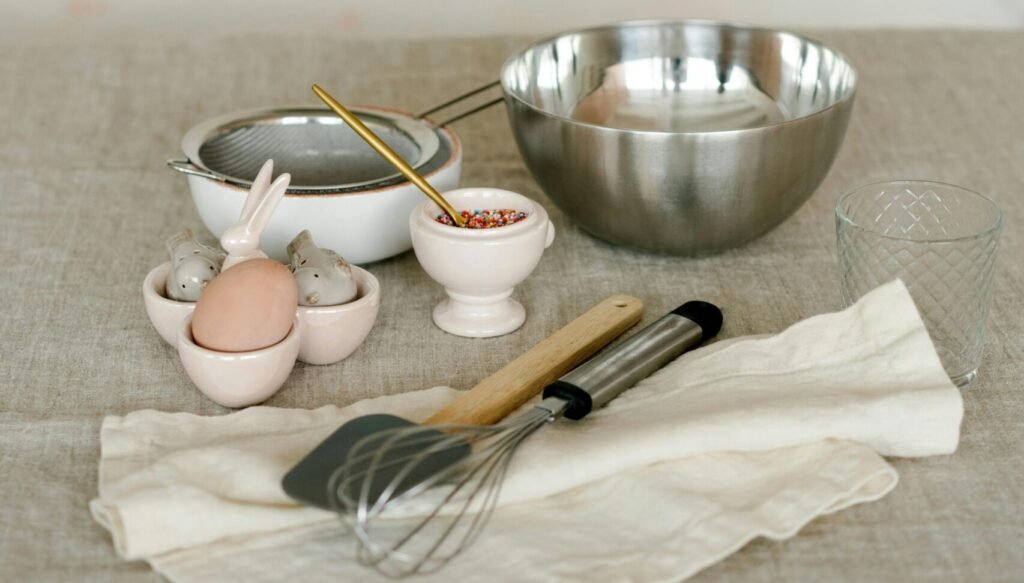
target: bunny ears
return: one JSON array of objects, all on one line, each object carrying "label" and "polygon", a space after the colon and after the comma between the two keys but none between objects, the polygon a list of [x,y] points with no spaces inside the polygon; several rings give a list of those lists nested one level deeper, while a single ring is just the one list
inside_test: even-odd
[{"label": "bunny ears", "polygon": [[225,231],[220,240],[222,247],[229,253],[223,264],[224,270],[245,260],[268,257],[259,249],[260,237],[290,183],[290,174],[284,173],[271,183],[273,160],[266,160],[253,182],[242,209],[239,222]]}]

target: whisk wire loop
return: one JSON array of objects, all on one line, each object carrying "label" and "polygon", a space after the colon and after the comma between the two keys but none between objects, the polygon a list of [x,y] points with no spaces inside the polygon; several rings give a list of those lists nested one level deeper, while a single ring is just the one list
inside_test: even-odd
[{"label": "whisk wire loop", "polygon": [[[363,564],[394,577],[434,572],[474,542],[496,508],[504,479],[519,444],[540,427],[557,417],[548,408],[535,407],[509,421],[493,426],[452,425],[429,427],[409,427],[383,431],[354,443],[345,464],[333,472],[329,482],[331,507],[339,511],[358,539],[357,559]],[[468,453],[452,463],[439,463],[439,456],[459,450]]]}]

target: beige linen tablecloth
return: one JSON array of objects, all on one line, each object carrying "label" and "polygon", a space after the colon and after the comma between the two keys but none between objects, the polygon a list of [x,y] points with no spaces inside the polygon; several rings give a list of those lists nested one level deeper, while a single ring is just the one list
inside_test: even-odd
[{"label": "beige linen tablecloth", "polygon": [[[416,111],[495,77],[502,60],[526,39],[354,42],[338,38],[246,36],[173,43],[151,38],[83,46],[59,40],[0,45],[0,288],[4,306],[0,326],[0,580],[121,581],[155,580],[146,565],[118,561],[106,532],[91,519],[86,503],[96,495],[99,426],[103,416],[146,408],[214,415],[223,411],[192,388],[173,352],[148,325],[138,289],[147,270],[164,260],[163,240],[185,225],[202,231],[182,177],[163,167],[186,128],[206,117],[245,107],[313,102],[307,87],[317,81],[351,103],[374,103]],[[743,248],[712,258],[688,259],[642,255],[609,246],[582,233],[548,204],[560,236],[532,277],[516,291],[531,314],[523,330],[502,338],[482,341],[450,337],[430,325],[429,309],[443,294],[409,254],[370,266],[384,288],[379,323],[361,350],[341,364],[327,367],[299,366],[269,406],[314,407],[438,384],[465,389],[611,292],[631,292],[647,302],[646,322],[686,299],[701,297],[724,306],[729,316],[722,337],[775,332],[802,318],[838,308],[832,209],[838,194],[862,183],[893,178],[928,178],[965,185],[993,197],[1006,211],[1004,242],[996,283],[989,346],[980,379],[965,394],[966,412],[959,451],[953,456],[894,462],[902,482],[886,499],[817,520],[784,544],[756,540],[738,554],[696,576],[695,581],[1014,580],[1024,574],[1024,405],[1024,243],[1018,230],[1024,219],[1024,33],[888,32],[825,32],[815,35],[845,52],[860,69],[861,85],[845,146],[821,189],[793,218],[765,237]],[[549,203],[527,173],[514,148],[503,112],[496,108],[456,124],[466,150],[464,184],[508,187]]]}]

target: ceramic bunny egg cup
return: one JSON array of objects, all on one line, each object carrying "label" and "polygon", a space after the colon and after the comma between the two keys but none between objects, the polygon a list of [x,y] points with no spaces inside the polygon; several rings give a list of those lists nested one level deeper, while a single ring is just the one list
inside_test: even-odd
[{"label": "ceramic bunny egg cup", "polygon": [[[312,364],[332,364],[346,358],[360,346],[374,325],[379,308],[380,288],[376,278],[366,270],[347,264],[333,252],[315,247],[311,237],[304,231],[293,242],[304,254],[298,261],[314,259],[304,270],[318,270],[314,273],[296,273],[300,291],[309,286],[302,283],[311,276],[318,282],[320,273],[336,288],[316,290],[315,303],[325,304],[339,299],[336,287],[344,288],[344,282],[338,283],[338,261],[344,264],[349,281],[342,293],[351,300],[339,305],[299,305],[288,336],[271,346],[246,352],[222,352],[199,346],[192,333],[192,315],[196,306],[195,299],[208,280],[207,271],[216,275],[244,261],[268,258],[260,248],[261,235],[288,187],[291,178],[285,173],[272,182],[273,163],[269,159],[260,170],[244,203],[238,223],[225,231],[220,241],[228,256],[196,242],[187,231],[167,243],[173,259],[153,269],[143,282],[143,298],[150,320],[162,338],[176,348],[187,374],[199,389],[217,403],[230,407],[242,407],[262,402],[274,394],[285,382],[297,360]],[[189,299],[176,299],[166,292],[171,285],[182,290],[180,295]],[[315,261],[326,257],[335,262],[330,264]],[[213,262],[214,270],[202,261]],[[182,268],[173,269],[180,260]]]},{"label": "ceramic bunny egg cup", "polygon": [[[243,352],[224,352],[200,346],[194,339],[191,313],[180,325],[176,344],[183,367],[197,388],[217,403],[229,407],[240,407],[262,402],[275,393],[284,383],[294,366],[299,351],[301,326],[297,316],[285,338],[270,346]],[[221,245],[228,253],[223,265],[224,272],[244,261],[268,258],[259,248],[261,234],[290,183],[290,174],[283,174],[271,183],[273,164],[268,160],[260,170],[245,201],[238,223],[225,231],[221,238]]]},{"label": "ceramic bunny egg cup", "polygon": [[[169,240],[166,245],[171,255],[171,261],[160,265],[149,272],[143,283],[143,298],[147,313],[153,325],[164,340],[173,346],[177,346],[180,326],[183,320],[191,316],[203,287],[219,273],[245,259],[267,257],[259,249],[259,235],[263,228],[253,231],[260,225],[251,221],[259,202],[263,202],[263,212],[272,214],[277,202],[267,205],[271,198],[267,196],[273,169],[273,160],[267,160],[255,179],[244,204],[239,223],[225,232],[220,244],[231,253],[229,257],[198,242],[189,229]],[[289,179],[285,178],[278,200],[287,188]]]},{"label": "ceramic bunny egg cup", "polygon": [[445,288],[448,297],[433,309],[433,321],[441,329],[454,335],[469,337],[492,337],[507,334],[521,327],[527,317],[524,307],[511,297],[514,287],[526,279],[538,264],[544,251],[553,242],[555,231],[544,208],[527,197],[510,191],[492,188],[467,188],[444,192],[445,197],[458,211],[480,209],[514,209],[527,213],[527,218],[513,224],[487,229],[459,228],[440,223],[436,219],[443,211],[431,201],[421,203],[410,216],[411,234],[416,257],[427,274]]}]

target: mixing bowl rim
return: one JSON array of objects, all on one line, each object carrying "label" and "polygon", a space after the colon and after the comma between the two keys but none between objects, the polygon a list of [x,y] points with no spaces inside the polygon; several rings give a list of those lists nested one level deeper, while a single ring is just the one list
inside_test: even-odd
[{"label": "mixing bowl rim", "polygon": [[[572,125],[599,131],[628,134],[697,136],[712,135],[751,134],[800,123],[850,105],[858,89],[859,76],[850,59],[842,52],[811,37],[780,29],[714,19],[685,19],[650,19],[632,20],[583,28],[560,32],[530,43],[506,60],[501,68],[500,81],[503,92],[506,96],[539,115]],[[568,36],[627,28],[653,26],[679,25],[698,25],[769,33],[791,37],[829,51],[846,64],[850,80],[850,87],[846,94],[828,106],[803,116],[749,128],[702,131],[680,131],[620,128],[592,123],[553,113],[533,105],[509,89],[506,79],[512,64],[530,51]]]}]

